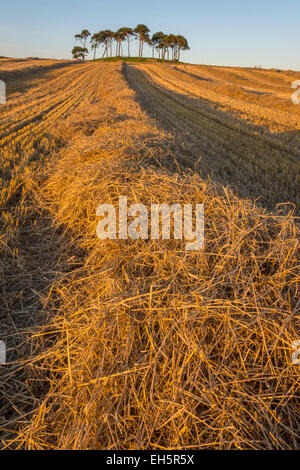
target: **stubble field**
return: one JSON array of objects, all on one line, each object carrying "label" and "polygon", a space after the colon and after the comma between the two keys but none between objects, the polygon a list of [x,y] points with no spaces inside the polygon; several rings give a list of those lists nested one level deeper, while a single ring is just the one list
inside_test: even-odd
[{"label": "stubble field", "polygon": [[[0,428],[2,449],[300,449],[299,366],[292,365],[292,343],[299,338],[300,314],[299,289],[299,206],[300,108],[291,103],[291,82],[299,78],[300,73],[191,65],[54,62],[12,62],[0,59],[0,78],[7,83],[8,102],[0,108],[1,238],[0,340],[7,342],[9,363],[0,367]],[[177,240],[99,240],[96,236],[96,209],[101,202],[117,205],[119,196],[127,196],[129,203],[205,203],[205,248],[197,252],[185,252],[184,242]]]}]

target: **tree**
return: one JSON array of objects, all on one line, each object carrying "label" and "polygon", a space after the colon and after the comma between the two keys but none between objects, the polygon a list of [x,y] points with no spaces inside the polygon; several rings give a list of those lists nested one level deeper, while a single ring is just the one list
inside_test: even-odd
[{"label": "tree", "polygon": [[180,61],[180,57],[181,51],[191,50],[190,49],[187,39],[183,36],[178,34],[177,39],[177,51],[176,60],[179,61]]},{"label": "tree", "polygon": [[115,38],[115,33],[110,30],[103,30],[98,33],[99,40],[99,44],[102,44],[104,47],[104,52],[102,58],[104,58],[105,54],[107,58],[109,55],[109,49],[110,51],[110,55],[112,58],[112,43],[114,36]]},{"label": "tree", "polygon": [[[108,53],[109,47],[111,43],[110,44],[109,30],[103,30],[105,31],[101,31],[101,42],[104,46],[104,50],[102,58],[106,55],[107,59],[108,57]],[[112,52],[111,53],[112,55]]]},{"label": "tree", "polygon": [[115,34],[115,39],[117,43],[116,48],[116,57],[120,57],[122,55],[121,52],[122,42],[127,38],[127,34],[125,30],[125,28],[120,28]]},{"label": "tree", "polygon": [[83,62],[84,61],[86,56],[88,53],[88,49],[84,47],[76,46],[75,46],[72,51],[73,58],[78,59],[80,58]]},{"label": "tree", "polygon": [[[172,59],[174,62],[175,58],[175,54],[177,43],[177,36],[173,35],[175,34],[172,34],[168,35],[168,41],[167,39],[168,45],[168,47],[171,48],[172,52]],[[169,49],[168,51],[168,61],[169,59]]]},{"label": "tree", "polygon": [[75,37],[75,39],[80,41],[82,44],[84,49],[85,47],[86,49],[86,43],[89,36],[91,36],[91,34],[86,28],[85,30],[81,30],[83,31],[79,34],[76,34]]},{"label": "tree", "polygon": [[145,42],[149,44],[151,43],[151,41],[148,33],[150,32],[149,28],[145,25],[143,24],[139,24],[134,30],[134,32],[138,35],[139,41],[139,57],[143,57],[143,47]]},{"label": "tree", "polygon": [[[110,30],[105,30],[105,34],[107,42],[107,48],[109,48],[110,50],[110,57],[112,57],[112,46],[113,40],[115,37],[115,35],[116,33]],[[107,50],[107,57],[108,55],[108,49]]]},{"label": "tree", "polygon": [[91,38],[91,47],[94,51],[94,61],[96,58],[96,53],[97,49],[102,42],[102,39],[101,32],[97,33],[95,33]]},{"label": "tree", "polygon": [[164,59],[164,39],[165,35],[163,35],[157,43],[156,48],[158,51],[159,59],[165,60]]},{"label": "tree", "polygon": [[131,36],[135,36],[135,34],[132,28],[127,27],[123,27],[122,29],[121,27],[119,31],[121,31],[123,39],[121,40],[126,40],[127,38],[128,46],[128,57],[130,57],[130,38]]},{"label": "tree", "polygon": [[164,36],[164,33],[160,31],[160,32],[155,33],[152,37],[151,42],[153,50],[153,59],[154,57],[154,48],[156,48],[158,50],[159,54],[159,59],[160,57],[160,50],[159,45]]},{"label": "tree", "polygon": [[169,36],[164,34],[162,38],[160,40],[158,44],[158,47],[161,51],[161,57],[163,61],[165,60],[165,56],[166,54],[169,50],[170,43],[169,40]]}]

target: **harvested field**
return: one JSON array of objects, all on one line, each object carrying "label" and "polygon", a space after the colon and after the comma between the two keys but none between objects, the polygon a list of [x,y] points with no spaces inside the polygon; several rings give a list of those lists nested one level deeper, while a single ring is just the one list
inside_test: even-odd
[{"label": "harvested field", "polygon": [[132,87],[137,90],[141,103],[156,117],[170,129],[180,134],[189,160],[186,165],[191,165],[201,158],[199,167],[205,175],[224,185],[229,185],[242,197],[261,198],[260,204],[270,209],[283,202],[291,202],[299,208],[300,164],[300,113],[297,107],[291,103],[291,93],[286,103],[294,112],[289,112],[267,107],[263,104],[253,104],[241,98],[236,98],[234,92],[237,86],[232,84],[233,92],[228,89],[225,93],[216,92],[213,88],[220,87],[219,82],[202,82],[191,76],[178,71],[177,68],[164,65],[144,65],[138,67],[126,66],[128,80]]},{"label": "harvested field", "polygon": [[[0,319],[2,338],[8,345],[9,364],[0,366],[0,428],[2,449],[242,449],[300,449],[299,367],[292,364],[292,343],[299,338],[300,324],[299,281],[299,203],[299,111],[282,102],[286,109],[267,107],[262,94],[255,99],[246,90],[235,96],[240,78],[231,81],[230,74],[245,75],[248,85],[261,93],[270,77],[261,71],[259,87],[248,70],[206,68],[205,79],[195,77],[204,73],[201,66],[127,65],[120,63],[82,63],[48,71],[21,94],[15,85],[7,105],[1,109],[1,275]],[[205,247],[202,251],[186,252],[183,240],[98,240],[96,209],[100,203],[116,204],[120,195],[128,196],[128,203],[205,203]],[[286,90],[281,80],[274,92],[279,100]],[[223,85],[221,72],[227,77]]]}]

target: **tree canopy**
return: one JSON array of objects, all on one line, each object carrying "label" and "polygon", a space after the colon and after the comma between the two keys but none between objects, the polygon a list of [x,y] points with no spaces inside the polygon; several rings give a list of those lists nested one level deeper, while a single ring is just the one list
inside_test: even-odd
[{"label": "tree canopy", "polygon": [[87,56],[88,52],[89,52],[87,48],[78,46],[75,46],[72,51],[73,58],[77,59],[81,58],[80,59],[84,61],[86,56]]}]

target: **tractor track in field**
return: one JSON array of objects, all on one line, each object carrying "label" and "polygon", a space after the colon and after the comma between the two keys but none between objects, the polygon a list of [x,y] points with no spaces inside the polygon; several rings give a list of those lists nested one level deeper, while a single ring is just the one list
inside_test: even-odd
[{"label": "tractor track in field", "polygon": [[[5,207],[10,199],[14,196],[20,184],[19,180],[26,167],[31,167],[31,160],[35,158],[35,147],[39,147],[39,143],[51,127],[65,119],[80,105],[86,100],[91,99],[101,80],[101,66],[88,64],[81,66],[74,66],[72,70],[63,71],[61,75],[50,80],[39,87],[35,88],[30,92],[8,102],[8,106],[2,110],[0,125],[0,207]],[[39,159],[45,158],[40,154]]]},{"label": "tractor track in field", "polygon": [[[270,134],[261,132],[244,120],[238,120],[227,113],[216,108],[207,100],[197,97],[181,93],[168,88],[168,71],[163,67],[157,67],[154,73],[151,66],[132,66],[124,65],[124,72],[131,87],[136,93],[138,99],[146,110],[160,121],[167,129],[177,133],[178,141],[182,143],[183,148],[189,148],[189,152],[185,152],[188,160],[180,162],[188,166],[192,166],[201,158],[199,169],[205,174],[223,185],[229,185],[243,197],[258,198],[263,196],[262,204],[269,208],[274,208],[275,204],[285,202],[292,202],[300,205],[298,190],[300,169],[300,151],[275,138]],[[165,79],[158,82],[159,75]]]},{"label": "tractor track in field", "polygon": [[0,145],[2,149],[17,142],[34,139],[42,133],[50,123],[55,121],[65,116],[81,102],[84,98],[90,94],[97,80],[97,73],[93,67],[88,67],[88,70],[83,69],[79,75],[75,69],[74,78],[68,75],[62,82],[50,81],[47,90],[51,90],[49,93],[35,99],[34,94],[32,97],[34,103],[28,103],[28,106],[21,101],[21,105],[16,104],[5,117],[5,121],[0,126]]},{"label": "tractor track in field", "polygon": [[43,296],[72,270],[81,266],[81,251],[73,246],[70,235],[65,229],[56,229],[53,215],[44,208],[36,194],[37,188],[46,177],[43,167],[47,166],[47,160],[66,144],[63,126],[62,139],[56,140],[55,126],[59,125],[60,121],[71,117],[66,126],[69,130],[73,128],[72,113],[75,110],[84,115],[85,109],[98,93],[103,79],[103,66],[99,64],[77,64],[66,70],[57,70],[55,76],[36,87],[32,88],[26,93],[13,96],[5,107],[1,108],[0,121],[0,243],[1,260],[0,267],[0,322],[1,338],[6,344],[8,362],[12,363],[0,370],[0,447],[8,433],[8,422],[13,426],[15,421],[28,419],[38,402],[37,395],[28,392],[29,388],[25,362],[21,364],[17,362],[31,354],[27,341],[30,333],[48,321]]}]

